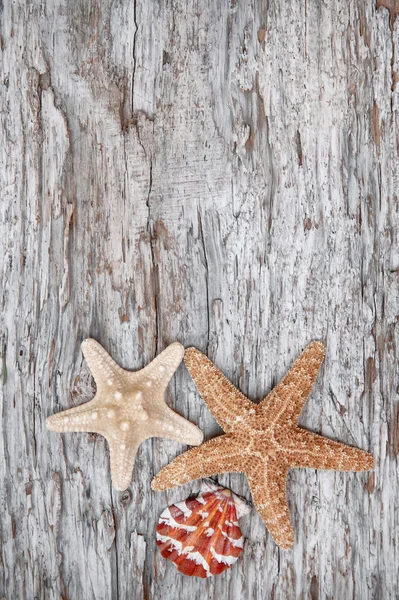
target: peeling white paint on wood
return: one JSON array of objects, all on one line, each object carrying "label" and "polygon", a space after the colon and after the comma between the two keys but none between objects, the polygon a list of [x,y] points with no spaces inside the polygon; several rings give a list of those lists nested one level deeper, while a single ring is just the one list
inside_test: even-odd
[{"label": "peeling white paint on wood", "polygon": [[[0,170],[1,256],[2,434],[0,438],[0,598],[159,599],[381,599],[398,597],[399,526],[398,293],[399,264],[398,145],[398,22],[393,1],[350,0],[346,3],[326,1],[194,2],[65,2],[24,3],[4,1],[1,19]],[[90,398],[95,390],[79,348],[88,335],[97,338],[124,368],[139,369],[173,340],[205,350],[230,379],[255,401],[263,398],[309,341],[320,338],[327,343],[326,363],[300,421],[307,428],[371,451],[378,462],[373,475],[292,471],[287,485],[297,544],[291,553],[278,550],[255,511],[241,522],[247,541],[242,558],[232,570],[207,582],[185,578],[156,551],[155,526],[162,509],[199,488],[194,483],[161,495],[150,490],[151,476],[185,448],[164,440],[148,440],[140,449],[131,488],[122,494],[111,490],[106,441],[88,434],[55,435],[45,429],[46,416]],[[182,365],[169,391],[170,404],[212,437],[219,431]],[[249,497],[243,475],[222,475],[218,481]]]}]

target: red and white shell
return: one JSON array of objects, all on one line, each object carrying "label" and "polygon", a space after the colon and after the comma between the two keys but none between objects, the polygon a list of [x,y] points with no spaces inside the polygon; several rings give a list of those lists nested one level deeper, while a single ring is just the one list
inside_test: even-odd
[{"label": "red and white shell", "polygon": [[156,531],[156,540],[163,557],[172,561],[180,572],[186,575],[204,578],[219,574],[233,565],[242,551],[244,539],[237,519],[251,511],[251,504],[224,487],[217,485],[212,480],[203,480],[199,494],[195,499],[189,499],[170,506],[161,514]]}]

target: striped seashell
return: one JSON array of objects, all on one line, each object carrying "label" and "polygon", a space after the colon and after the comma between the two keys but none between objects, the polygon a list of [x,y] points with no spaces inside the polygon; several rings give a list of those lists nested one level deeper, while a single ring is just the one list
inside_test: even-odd
[{"label": "striped seashell", "polygon": [[170,506],[164,510],[160,517],[156,532],[156,540],[163,557],[172,561],[180,572],[186,575],[204,578],[219,574],[232,566],[242,551],[244,539],[238,523],[239,518],[251,511],[251,504],[231,491],[208,479],[202,481],[198,496],[194,499],[188,499]]}]

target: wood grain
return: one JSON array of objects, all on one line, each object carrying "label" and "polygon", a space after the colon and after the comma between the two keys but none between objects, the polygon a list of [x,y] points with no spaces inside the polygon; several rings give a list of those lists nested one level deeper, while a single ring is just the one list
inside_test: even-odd
[{"label": "wood grain", "polygon": [[[28,2],[1,2],[0,185],[1,198],[0,265],[2,371],[0,457],[0,598],[13,599],[158,599],[399,599],[399,489],[398,318],[399,284],[398,44],[399,22],[395,2],[312,0],[242,2],[89,0]],[[195,483],[163,494],[150,491],[151,477],[185,447],[163,440],[150,440],[141,445],[131,488],[122,494],[111,489],[108,450],[103,437],[86,434],[58,435],[45,430],[45,417],[91,398],[95,389],[79,348],[83,338],[96,337],[125,369],[140,369],[173,340],[201,349],[249,398],[261,400],[312,338],[327,343],[326,361],[300,422],[309,429],[373,452],[378,465],[371,475],[298,470],[290,472],[288,490],[296,542],[292,552],[279,551],[255,511],[242,520],[247,542],[242,558],[232,570],[209,581],[186,579],[161,557],[155,546],[155,524],[164,507],[198,489]],[[213,437],[219,430],[182,365],[168,392],[170,405]],[[218,480],[249,498],[248,486],[242,475],[222,475]]]}]

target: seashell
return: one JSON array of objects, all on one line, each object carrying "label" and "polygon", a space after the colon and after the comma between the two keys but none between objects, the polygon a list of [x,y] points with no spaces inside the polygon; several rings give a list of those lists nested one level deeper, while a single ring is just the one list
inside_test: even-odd
[{"label": "seashell", "polygon": [[186,575],[204,578],[219,574],[229,568],[235,563],[242,551],[244,539],[237,519],[251,511],[252,506],[249,502],[223,487],[216,484],[211,480],[207,479],[202,481],[199,493],[196,498],[177,503],[166,508],[161,515],[156,530],[156,540],[163,557],[172,561],[180,572]]}]

